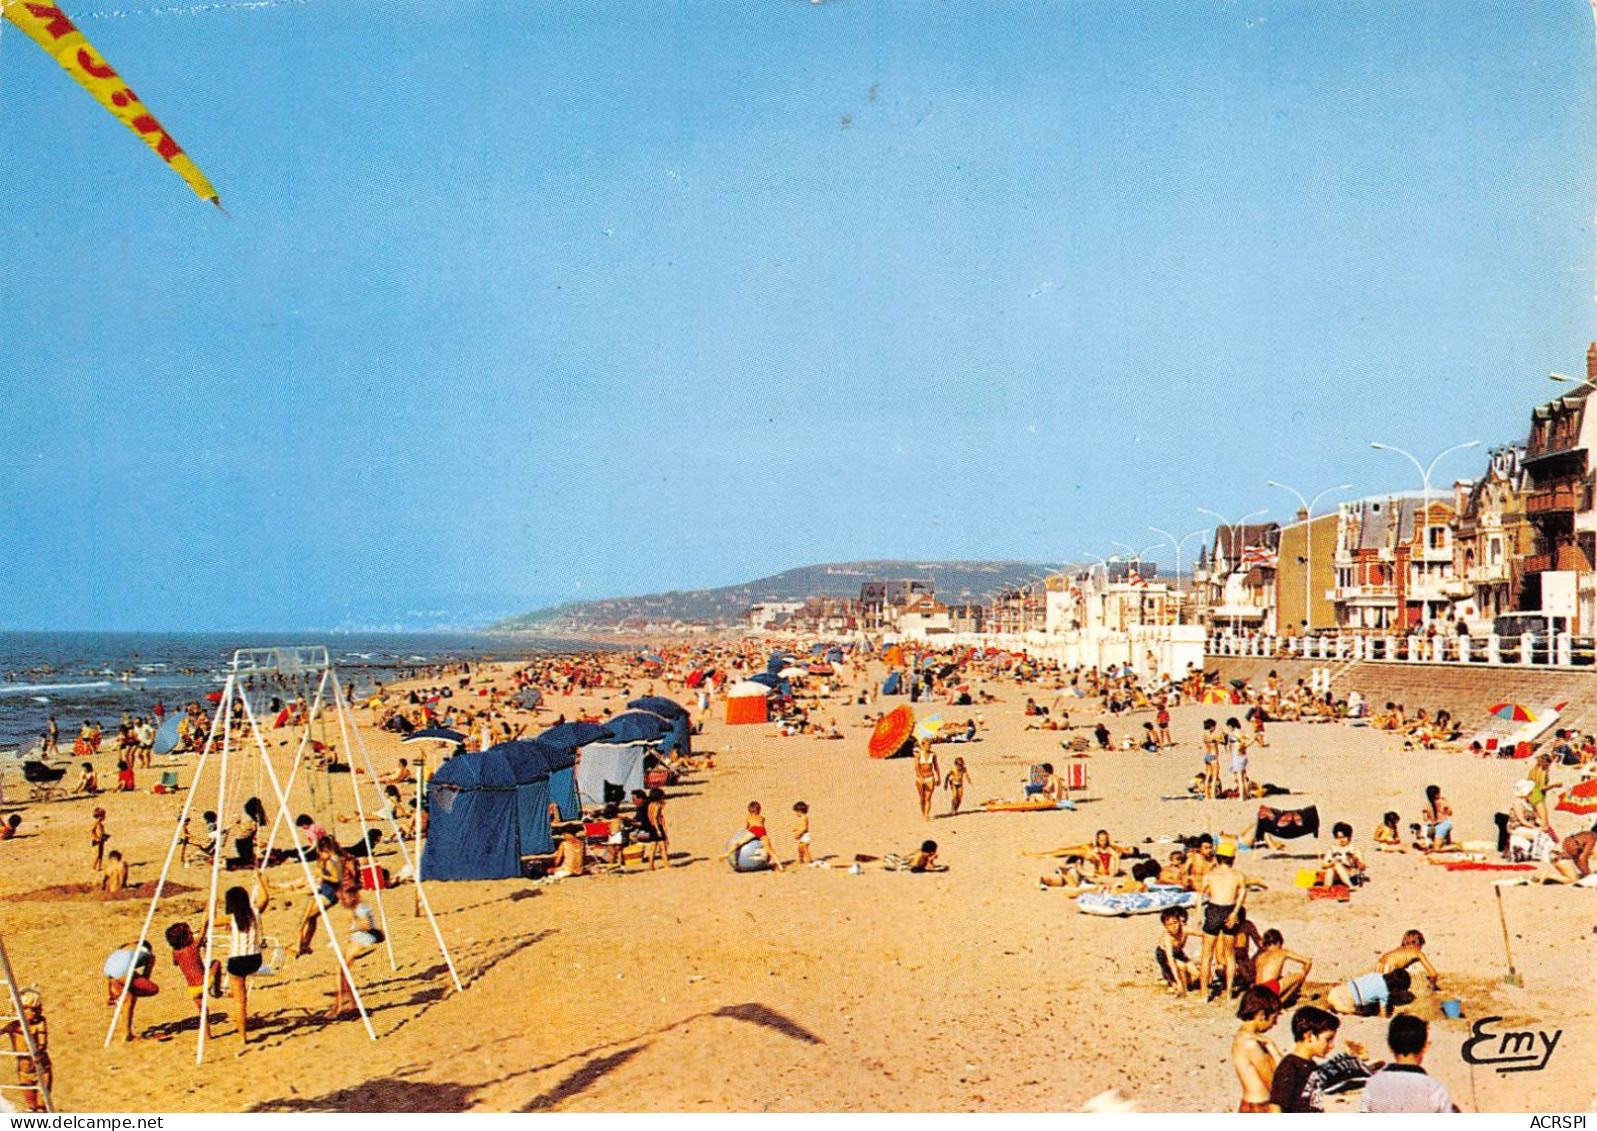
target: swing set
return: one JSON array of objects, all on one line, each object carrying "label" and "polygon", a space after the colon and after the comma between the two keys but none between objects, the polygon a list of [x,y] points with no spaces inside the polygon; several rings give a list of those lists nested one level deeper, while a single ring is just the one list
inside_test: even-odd
[{"label": "swing set", "polygon": [[[373,855],[374,843],[355,760],[358,754],[365,779],[378,788],[378,777],[325,646],[243,649],[235,652],[170,845],[133,953],[144,951],[179,846],[186,841],[186,829],[209,764],[216,765],[217,824],[211,850],[211,874],[206,911],[204,967],[208,982],[215,949],[215,924],[226,838],[246,775],[252,772],[255,791],[241,805],[259,831],[265,807],[259,804],[261,785],[268,784],[277,809],[263,850],[244,837],[238,849],[252,848],[251,873],[267,868],[280,829],[286,828],[313,904],[370,1040],[377,1038],[354,975],[311,868],[309,849],[290,816],[289,798],[312,745],[313,729],[323,737],[315,744],[334,756],[341,747],[371,875],[383,940],[392,972],[398,969],[379,870]],[[267,744],[267,706],[274,688],[298,692],[283,711],[304,710],[296,751],[285,782],[280,779]],[[380,793],[372,817],[384,819],[416,887],[417,904],[425,916],[456,991],[464,989],[419,875],[419,837],[415,858],[391,806]],[[315,770],[306,769],[306,786],[314,805],[333,803],[333,772],[324,761],[322,785],[327,796],[318,799]],[[125,977],[103,1045],[109,1048],[134,979]],[[203,996],[195,1064],[203,1063],[210,1005],[208,993]],[[341,741],[328,742],[329,715]]]}]

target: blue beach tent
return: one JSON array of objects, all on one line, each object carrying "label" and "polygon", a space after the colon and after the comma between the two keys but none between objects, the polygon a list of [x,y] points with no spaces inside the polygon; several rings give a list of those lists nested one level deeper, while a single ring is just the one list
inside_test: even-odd
[{"label": "blue beach tent", "polygon": [[575,781],[576,752],[574,748],[550,746],[541,739],[535,739],[549,767],[548,787],[550,800],[558,809],[560,816],[563,820],[580,819],[582,812]]},{"label": "blue beach tent", "polygon": [[420,866],[420,878],[427,880],[481,880],[519,877],[521,873],[517,783],[511,765],[503,755],[491,750],[458,754],[441,765],[428,782],[428,831]]},{"label": "blue beach tent", "polygon": [[902,677],[900,672],[895,670],[889,673],[882,686],[882,693],[886,695],[897,695],[902,693]]},{"label": "blue beach tent", "polygon": [[500,752],[509,764],[516,782],[517,817],[520,851],[522,856],[552,853],[554,849],[549,812],[551,770],[542,748],[534,740],[520,740],[500,744],[490,749],[489,753]]}]

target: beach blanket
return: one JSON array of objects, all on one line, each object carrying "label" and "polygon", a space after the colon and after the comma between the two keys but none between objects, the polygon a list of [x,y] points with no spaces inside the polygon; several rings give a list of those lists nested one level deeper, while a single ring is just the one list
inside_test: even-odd
[{"label": "beach blanket", "polygon": [[1199,898],[1197,893],[1172,887],[1154,887],[1147,892],[1111,894],[1092,892],[1084,893],[1074,899],[1078,910],[1083,913],[1104,916],[1123,916],[1161,912],[1168,907],[1196,907]]},{"label": "beach blanket", "polygon": [[1487,861],[1464,860],[1445,862],[1444,867],[1451,872],[1476,871],[1521,871],[1534,870],[1537,866],[1532,863],[1510,863]]},{"label": "beach blanket", "polygon": [[1267,806],[1260,806],[1253,838],[1255,844],[1267,836],[1288,840],[1308,836],[1319,837],[1319,817],[1317,806],[1311,806],[1298,810],[1278,809]]},{"label": "beach blanket", "polygon": [[1350,889],[1344,885],[1335,885],[1327,887],[1313,887],[1308,890],[1309,899],[1332,899],[1345,902],[1350,900]]}]

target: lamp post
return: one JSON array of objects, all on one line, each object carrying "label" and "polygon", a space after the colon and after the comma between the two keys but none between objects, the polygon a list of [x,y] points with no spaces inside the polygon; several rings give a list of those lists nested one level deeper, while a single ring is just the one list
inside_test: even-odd
[{"label": "lamp post", "polygon": [[[1428,578],[1429,535],[1431,526],[1429,509],[1430,491],[1430,476],[1441,459],[1454,452],[1479,446],[1480,440],[1472,440],[1454,445],[1444,450],[1434,457],[1428,466],[1422,466],[1420,462],[1412,453],[1394,446],[1372,441],[1371,447],[1379,450],[1388,451],[1404,456],[1419,470],[1422,478],[1422,505],[1424,513],[1421,543],[1422,579]],[[1422,623],[1430,623],[1429,600],[1421,598]],[[1398,532],[1400,536],[1400,510]]]},{"label": "lamp post", "polygon": [[[1228,542],[1235,544],[1238,529],[1252,518],[1267,514],[1267,508],[1262,508],[1245,515],[1236,523],[1232,523],[1218,512],[1207,508],[1199,507],[1195,509],[1200,513],[1214,517],[1221,522],[1224,527],[1231,531]],[[1232,618],[1233,633],[1237,629],[1238,616],[1233,613]],[[1228,561],[1228,565],[1234,569],[1234,564]],[[1238,551],[1240,560],[1240,549]]]},{"label": "lamp post", "polygon": [[[1181,547],[1189,539],[1206,533],[1206,528],[1200,528],[1190,532],[1179,539],[1169,532],[1160,528],[1149,526],[1150,531],[1160,535],[1169,541],[1174,550],[1175,586],[1179,597],[1180,568],[1181,560]],[[1178,624],[1180,618],[1178,613]]]},{"label": "lamp post", "polygon": [[1298,498],[1305,511],[1306,536],[1304,595],[1305,602],[1304,619],[1304,635],[1312,630],[1312,605],[1311,601],[1312,581],[1312,528],[1313,508],[1324,495],[1336,492],[1351,490],[1352,484],[1344,484],[1324,489],[1314,496],[1312,500],[1306,499],[1302,493],[1289,485],[1269,479],[1265,485],[1286,490]]}]

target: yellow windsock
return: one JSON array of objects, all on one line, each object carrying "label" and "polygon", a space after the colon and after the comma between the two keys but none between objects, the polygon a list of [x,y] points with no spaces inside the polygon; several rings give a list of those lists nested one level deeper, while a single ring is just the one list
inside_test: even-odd
[{"label": "yellow windsock", "polygon": [[201,198],[219,206],[219,196],[206,177],[58,6],[29,0],[0,0],[0,14],[27,34],[100,103],[155,151]]}]

